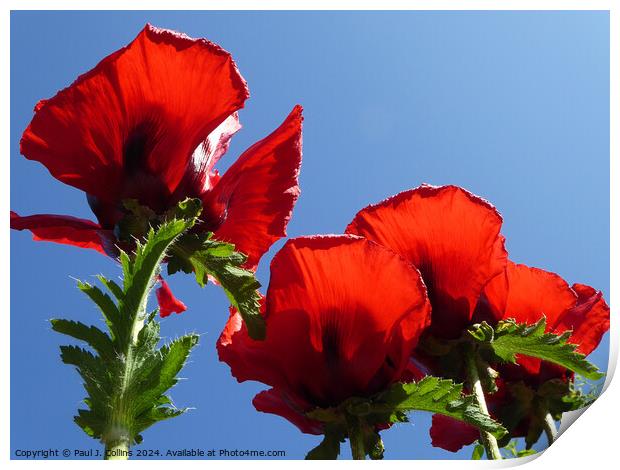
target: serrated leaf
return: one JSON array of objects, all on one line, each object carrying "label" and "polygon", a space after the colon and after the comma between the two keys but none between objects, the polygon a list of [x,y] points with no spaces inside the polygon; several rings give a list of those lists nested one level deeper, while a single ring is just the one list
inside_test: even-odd
[{"label": "serrated leaf", "polygon": [[78,415],[74,417],[74,421],[79,427],[83,429],[86,434],[93,438],[98,439],[102,436],[104,429],[106,425],[105,420],[103,420],[98,416],[94,413],[89,410],[80,409],[78,411]]},{"label": "serrated leaf", "polygon": [[205,266],[207,273],[211,275],[220,283],[226,294],[231,304],[238,310],[246,325],[251,338],[257,340],[265,339],[266,331],[264,320],[260,313],[260,295],[258,291],[260,284],[257,280],[253,272],[230,264],[230,261],[226,261],[218,262],[218,258],[212,258],[213,261],[209,263]]},{"label": "serrated leaf", "polygon": [[169,247],[180,235],[195,224],[193,220],[172,220],[161,225],[157,231],[151,228],[144,243],[138,241],[133,262],[129,265],[123,266],[124,284],[124,300],[122,306],[122,314],[129,322],[133,323],[136,312],[144,311],[148,295],[159,271],[161,263]]},{"label": "serrated leaf", "polygon": [[118,302],[122,302],[124,297],[124,293],[122,289],[114,280],[108,279],[102,275],[97,275],[98,280],[111,292]]},{"label": "serrated leaf", "polygon": [[83,400],[88,409],[80,409],[74,420],[89,436],[99,439],[118,439],[119,432],[137,443],[141,440],[140,432],[159,421],[181,415],[186,409],[177,409],[165,394],[178,380],[177,375],[186,361],[190,351],[198,341],[198,335],[186,335],[158,349],[160,338],[159,322],[155,321],[157,310],[146,315],[146,302],[159,270],[159,266],[171,245],[182,233],[193,225],[194,220],[174,220],[164,223],[156,230],[151,228],[144,243],[138,243],[133,259],[121,250],[120,258],[124,276],[122,287],[114,282],[99,275],[99,280],[107,287],[118,303],[96,286],[79,282],[78,287],[96,303],[103,314],[111,336],[96,327],[69,320],[52,320],[52,329],[87,343],[97,354],[76,346],[61,346],[61,357],[64,363],[75,365],[84,382],[84,387],[89,396]]},{"label": "serrated leaf", "polygon": [[123,342],[122,338],[118,338],[121,333],[121,326],[123,323],[119,309],[112,299],[99,288],[86,282],[78,281],[78,288],[83,292],[97,305],[103,316],[107,326],[112,336],[113,341],[117,340]]},{"label": "serrated leaf", "polygon": [[506,362],[516,363],[518,354],[533,357],[557,364],[592,380],[596,380],[604,376],[598,370],[598,368],[586,360],[584,355],[576,351],[577,346],[567,342],[572,332],[568,331],[559,335],[552,333],[545,333],[546,325],[546,320],[543,316],[537,323],[530,325],[523,323],[518,324],[513,320],[500,321],[496,327],[493,340],[483,343],[486,347],[491,349],[495,356]]},{"label": "serrated leaf", "polygon": [[104,368],[103,362],[101,359],[85,349],[75,346],[61,346],[61,359],[65,364],[88,368],[93,371],[97,371]]},{"label": "serrated leaf", "polygon": [[147,355],[150,351],[154,351],[160,340],[160,323],[154,320],[157,314],[157,310],[150,313],[138,335],[135,347],[138,356]]},{"label": "serrated leaf", "polygon": [[463,395],[463,384],[456,384],[450,380],[428,376],[418,382],[408,383],[397,383],[393,385],[385,392],[379,395],[375,402],[384,404],[391,411],[390,422],[398,421],[398,417],[395,412],[407,413],[413,411],[425,411],[444,415],[470,424],[478,428],[493,434],[497,437],[503,436],[506,432],[503,426],[482,412],[471,395]]},{"label": "serrated leaf", "polygon": [[193,233],[185,236],[175,248],[168,264],[168,275],[180,270],[187,272],[194,271],[197,282],[203,288],[208,281],[208,277],[212,276],[223,288],[232,306],[238,310],[246,325],[251,338],[258,340],[264,339],[266,333],[264,320],[260,313],[260,294],[258,290],[261,286],[253,272],[242,267],[247,260],[245,255],[235,250],[233,244],[212,239],[209,233],[205,239]]},{"label": "serrated leaf", "polygon": [[140,376],[136,378],[135,387],[131,387],[131,394],[134,398],[133,403],[134,408],[141,414],[145,410],[150,408],[155,401],[164,393],[177,383],[177,375],[184,365],[191,350],[197,343],[199,339],[198,335],[193,334],[184,336],[173,341],[169,344],[163,346],[156,355],[149,357],[150,363],[141,366],[143,370],[149,372],[147,377]]},{"label": "serrated leaf", "polygon": [[70,336],[78,340],[86,342],[90,346],[104,359],[111,360],[115,357],[114,345],[109,336],[95,326],[88,326],[80,322],[60,319],[51,319],[52,330]]}]

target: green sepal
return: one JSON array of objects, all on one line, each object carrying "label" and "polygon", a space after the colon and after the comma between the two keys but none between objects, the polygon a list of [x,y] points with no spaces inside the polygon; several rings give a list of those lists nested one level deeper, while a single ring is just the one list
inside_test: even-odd
[{"label": "green sepal", "polygon": [[180,202],[174,207],[169,210],[165,215],[165,220],[176,219],[184,219],[186,220],[197,219],[200,215],[202,211],[202,203],[200,199],[196,198],[187,198]]},{"label": "green sepal", "polygon": [[522,449],[518,449],[516,440],[512,440],[502,448],[504,458],[519,458],[535,454],[538,452],[534,449],[528,448]]},{"label": "green sepal", "polygon": [[484,455],[485,451],[484,446],[480,444],[476,444],[474,448],[472,453],[471,460],[481,460]]},{"label": "green sepal", "polygon": [[385,448],[381,437],[374,427],[366,426],[364,429],[364,444],[366,453],[370,458],[372,460],[381,460],[384,458],[384,454]]},{"label": "green sepal", "polygon": [[143,237],[147,234],[150,227],[156,222],[157,218],[155,212],[146,206],[140,205],[137,199],[126,199],[121,202],[124,210],[124,215],[117,223],[114,228],[114,233],[117,238],[124,242],[132,242]]},{"label": "green sepal", "polygon": [[329,424],[325,426],[323,438],[320,444],[308,452],[305,458],[307,460],[334,460],[339,457],[341,444],[345,439],[345,434],[339,426],[329,425]]},{"label": "green sepal", "polygon": [[559,420],[564,412],[576,410],[590,405],[596,398],[596,394],[585,394],[575,388],[573,383],[562,379],[550,379],[535,389],[523,382],[510,383],[507,390],[510,395],[510,406],[501,407],[499,418],[509,431],[515,430],[525,419],[528,426],[525,437],[526,449],[530,449],[539,439],[544,430],[544,421],[546,413],[550,413],[554,420]]},{"label": "green sepal", "polygon": [[545,333],[546,321],[544,315],[537,323],[530,325],[523,323],[517,323],[512,319],[500,321],[494,329],[485,322],[476,325],[469,330],[469,334],[489,353],[503,362],[517,363],[517,354],[541,359],[561,366],[592,380],[597,380],[603,376],[598,370],[598,368],[586,360],[584,355],[576,351],[577,345],[571,344],[567,342],[571,334],[569,330],[559,335],[552,333]]}]

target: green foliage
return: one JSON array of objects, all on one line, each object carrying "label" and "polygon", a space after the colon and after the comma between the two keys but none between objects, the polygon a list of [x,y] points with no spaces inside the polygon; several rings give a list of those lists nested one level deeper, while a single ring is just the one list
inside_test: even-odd
[{"label": "green foliage", "polygon": [[450,380],[429,376],[415,383],[395,383],[387,390],[369,398],[352,397],[337,407],[327,408],[318,408],[307,413],[308,418],[325,423],[326,435],[324,441],[316,448],[312,450],[307,458],[336,458],[338,454],[333,452],[344,438],[354,436],[362,442],[367,456],[378,459],[383,457],[383,445],[377,431],[380,426],[408,421],[408,413],[415,411],[424,411],[441,414],[467,423],[500,437],[506,434],[504,427],[481,411],[472,395],[463,395],[463,386]]},{"label": "green foliage", "polygon": [[551,333],[545,333],[546,320],[543,316],[537,323],[530,325],[523,323],[519,324],[512,320],[500,321],[495,328],[484,322],[471,328],[469,333],[484,349],[502,362],[509,362],[516,363],[518,354],[538,358],[559,365],[590,379],[597,380],[603,376],[594,365],[587,361],[584,355],[577,352],[575,344],[566,343],[572,332],[567,331],[559,335]]},{"label": "green foliage", "polygon": [[[252,271],[243,267],[247,260],[247,255],[236,251],[233,244],[213,239],[213,233],[202,230],[198,227],[194,231],[184,233],[167,255],[168,267],[168,275],[180,271],[195,274],[198,283],[202,288],[207,284],[209,276],[216,280],[222,287],[232,306],[238,310],[247,326],[250,337],[259,340],[265,337],[265,323],[260,313],[260,295],[258,291],[260,285]],[[119,240],[132,243],[149,235],[150,226],[158,227],[172,220],[188,220],[197,221],[202,209],[202,201],[189,198],[182,201],[162,215],[158,215],[149,208],[141,205],[137,200],[129,199],[123,201],[125,215],[115,228],[115,232]],[[126,254],[121,253],[121,264],[126,267],[129,258]]]},{"label": "green foliage", "polygon": [[125,252],[121,252],[120,259],[123,271],[123,287],[99,275],[99,279],[112,296],[93,285],[79,281],[78,286],[99,308],[105,320],[107,331],[75,321],[55,319],[51,321],[53,330],[85,343],[92,351],[76,346],[61,346],[61,361],[76,367],[83,380],[88,397],[84,401],[88,409],[79,409],[74,421],[91,437],[101,439],[106,443],[124,439],[137,443],[141,441],[140,433],[155,423],[181,414],[186,410],[176,408],[166,393],[179,381],[177,376],[199,338],[196,334],[185,335],[159,348],[160,336],[159,324],[156,320],[156,311],[147,316],[145,312],[148,297],[158,276],[161,263],[171,245],[194,224],[194,219],[175,219],[162,223],[157,230],[149,229],[143,242],[137,242],[134,256],[130,258]]},{"label": "green foliage", "polygon": [[507,432],[502,426],[480,410],[473,395],[463,395],[463,384],[456,384],[450,380],[429,376],[416,383],[396,383],[390,389],[379,396],[378,401],[383,402],[390,411],[390,422],[401,421],[404,413],[412,411],[425,411],[441,414],[465,422],[499,437],[503,436]]},{"label": "green foliage", "polygon": [[240,313],[247,327],[250,337],[259,340],[264,339],[266,334],[264,320],[260,313],[260,295],[258,291],[260,284],[252,271],[242,267],[247,260],[245,254],[236,251],[233,244],[212,239],[212,233],[205,234],[186,234],[173,249],[168,264],[168,275],[180,270],[187,273],[194,272],[198,283],[202,288],[206,285],[209,276],[213,277],[223,288],[230,302]]}]

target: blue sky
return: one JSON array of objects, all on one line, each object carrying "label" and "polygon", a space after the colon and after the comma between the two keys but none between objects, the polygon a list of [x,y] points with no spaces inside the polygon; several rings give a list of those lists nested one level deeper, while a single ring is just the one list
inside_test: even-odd
[{"label": "blue sky", "polygon": [[[300,180],[302,192],[288,229],[289,236],[342,232],[355,213],[364,206],[421,183],[460,185],[493,202],[503,215],[507,248],[513,260],[557,272],[569,282],[583,282],[602,290],[609,300],[609,15],[603,12],[16,12],[11,15],[11,208],[21,214],[60,213],[93,219],[83,193],[52,178],[43,166],[19,156],[19,139],[38,99],[50,97],[108,54],[130,42],[146,22],[212,40],[232,53],[252,93],[240,115],[243,126],[220,165],[222,171],[247,147],[273,130],[297,102],[305,106],[304,157]],[[50,330],[48,319],[58,317],[100,323],[95,307],[75,287],[74,278],[89,280],[98,272],[114,278],[121,272],[112,261],[94,252],[55,244],[32,242],[28,233],[11,232],[11,449],[99,449],[71,420],[85,394],[76,371],[60,363],[57,347],[68,340]],[[171,337],[194,330],[202,334],[201,343],[182,374],[186,379],[171,391],[176,405],[196,408],[185,415],[146,430],[141,448],[166,450],[183,448],[285,450],[288,458],[301,458],[320,438],[302,434],[283,418],[255,412],[250,402],[254,394],[266,387],[257,383],[236,384],[226,365],[218,362],[214,345],[227,317],[227,302],[221,290],[211,285],[201,290],[190,276],[176,275],[168,280],[175,293],[188,305],[188,312],[162,320],[162,334]],[[383,432],[387,458],[470,458],[471,448],[454,454],[430,447],[429,416],[417,412],[410,423]],[[590,359],[607,370],[608,336]],[[268,282],[268,264],[282,240],[263,259],[257,275],[265,287]]]}]

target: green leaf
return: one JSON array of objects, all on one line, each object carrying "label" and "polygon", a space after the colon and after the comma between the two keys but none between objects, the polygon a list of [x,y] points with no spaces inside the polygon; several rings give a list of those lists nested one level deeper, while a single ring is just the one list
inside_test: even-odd
[{"label": "green leaf", "polygon": [[[336,407],[324,408],[317,408],[306,413],[306,417],[323,423],[326,434],[324,441],[309,453],[307,458],[336,458],[340,443],[346,436],[351,440],[353,449],[361,456],[362,451],[372,459],[383,459],[384,446],[377,429],[388,424],[408,421],[407,413],[414,411],[425,411],[444,415],[465,422],[499,437],[505,435],[507,431],[503,426],[481,411],[473,395],[463,395],[463,384],[456,384],[451,380],[428,376],[417,383],[396,383],[386,390],[370,398],[354,397],[348,399]],[[327,436],[328,430],[333,434]]]},{"label": "green leaf", "polygon": [[122,323],[120,311],[112,299],[100,289],[96,286],[90,285],[89,283],[78,281],[78,288],[83,292],[97,305],[103,316],[109,331],[110,331],[113,340],[117,340],[121,332],[119,328]]},{"label": "green leaf", "polygon": [[545,333],[546,320],[543,316],[536,324],[530,325],[524,323],[518,324],[513,320],[500,321],[494,331],[494,337],[489,338],[489,325],[483,322],[470,330],[470,334],[491,351],[496,357],[505,362],[517,363],[517,354],[538,358],[564,367],[592,380],[596,380],[604,376],[598,370],[598,368],[586,360],[584,355],[576,351],[577,346],[566,342],[572,333],[568,331],[558,335],[551,333]]},{"label": "green leaf", "polygon": [[320,444],[307,453],[305,460],[333,460],[337,459],[340,453],[340,446],[341,442],[344,442],[345,436],[342,430],[337,426],[326,425],[323,439]]},{"label": "green leaf", "polygon": [[503,436],[506,432],[502,425],[498,423],[481,411],[472,395],[463,395],[463,384],[456,384],[450,380],[429,376],[418,382],[412,383],[397,383],[385,392],[379,395],[375,401],[377,403],[384,403],[390,413],[389,422],[395,422],[402,421],[402,413],[407,413],[413,411],[426,411],[444,415],[470,424],[478,428],[493,434],[497,437]]},{"label": "green leaf", "polygon": [[192,334],[181,337],[162,347],[157,354],[149,358],[150,364],[146,364],[142,367],[149,370],[148,377],[136,377],[136,382],[130,390],[133,399],[132,401],[133,405],[141,414],[143,410],[150,408],[155,401],[164,393],[176,384],[178,380],[176,376],[182,368],[186,361],[192,348],[198,343],[199,335]]},{"label": "green leaf", "polygon": [[174,248],[168,264],[168,275],[180,270],[188,273],[194,271],[198,284],[204,287],[208,281],[208,276],[215,278],[224,290],[232,306],[238,310],[248,329],[250,337],[257,340],[264,339],[266,334],[264,320],[260,313],[260,284],[252,271],[242,267],[247,260],[245,255],[236,251],[233,244],[212,239],[210,234],[203,236],[195,234],[189,234],[184,236]]},{"label": "green leaf", "polygon": [[85,342],[95,350],[103,359],[111,360],[115,357],[114,345],[109,336],[95,326],[88,326],[80,322],[58,319],[53,319],[50,321],[54,331],[64,334]]},{"label": "green leaf", "polygon": [[106,278],[102,275],[98,275],[97,277],[100,282],[111,292],[118,302],[122,302],[124,298],[124,293],[121,287],[114,281]]},{"label": "green leaf", "polygon": [[260,295],[258,291],[260,284],[255,277],[253,272],[229,264],[225,262],[220,263],[212,262],[208,267],[208,271],[222,286],[230,302],[240,313],[247,327],[250,337],[256,340],[261,340],[265,338],[266,334],[266,330],[264,320],[260,313]]},{"label": "green leaf", "polygon": [[135,312],[143,311],[146,306],[146,301],[156,277],[159,273],[160,265],[169,247],[181,233],[194,225],[193,220],[172,220],[161,225],[157,231],[150,229],[145,243],[138,242],[132,264],[123,267],[124,283],[124,290],[125,294],[122,306],[124,316],[133,324]]},{"label": "green leaf", "polygon": [[54,330],[86,343],[96,354],[76,346],[61,346],[61,359],[67,364],[76,366],[88,396],[83,400],[88,409],[80,409],[74,420],[89,436],[105,441],[121,434],[129,435],[136,443],[141,441],[141,432],[156,422],[178,416],[187,410],[175,407],[165,393],[178,382],[177,376],[199,338],[196,334],[185,335],[158,349],[161,340],[159,324],[156,320],[156,311],[146,314],[146,303],[160,269],[160,265],[171,245],[194,224],[194,219],[165,221],[156,230],[151,228],[145,240],[137,243],[133,258],[121,250],[120,257],[124,277],[122,286],[102,276],[97,277],[112,294],[117,303],[100,289],[87,283],[78,282],[78,287],[96,303],[104,316],[110,335],[98,328],[74,321],[53,319],[51,323]]},{"label": "green leaf", "polygon": [[90,352],[77,346],[61,346],[61,359],[65,364],[83,367],[86,372],[94,372],[94,375],[101,375],[97,373],[105,367],[101,359]]}]

